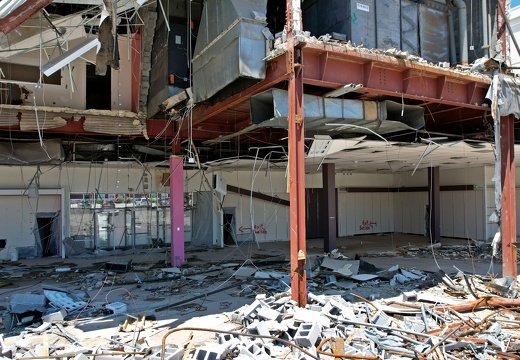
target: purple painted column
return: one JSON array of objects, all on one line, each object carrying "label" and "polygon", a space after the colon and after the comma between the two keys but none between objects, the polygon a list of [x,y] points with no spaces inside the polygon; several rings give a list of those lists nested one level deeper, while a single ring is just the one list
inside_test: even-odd
[{"label": "purple painted column", "polygon": [[182,157],[170,156],[170,205],[171,239],[171,266],[179,266],[183,265],[185,260],[184,247],[184,188],[183,165]]}]

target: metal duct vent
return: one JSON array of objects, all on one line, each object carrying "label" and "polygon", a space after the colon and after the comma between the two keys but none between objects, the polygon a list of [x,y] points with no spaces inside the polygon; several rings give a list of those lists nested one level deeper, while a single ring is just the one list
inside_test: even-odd
[{"label": "metal duct vent", "polygon": [[[320,97],[311,95],[304,95],[304,110],[306,135],[323,134],[323,130],[369,134],[373,132],[380,134],[385,134],[405,130],[424,128],[424,109],[418,106],[404,105],[390,101],[380,102]],[[287,128],[288,102],[288,95],[287,91],[276,89],[272,89],[254,96],[250,100],[252,124],[266,127]],[[337,124],[337,127],[326,125],[327,124]],[[370,130],[363,130],[358,127],[363,127]]]},{"label": "metal duct vent", "polygon": [[193,94],[195,103],[207,100],[218,92],[242,79],[257,81],[265,78],[265,39],[262,31],[266,25],[266,14],[267,0],[208,0],[205,4],[199,29],[193,60]]},{"label": "metal duct vent", "polygon": [[30,143],[22,143],[0,142],[0,165],[24,165],[47,164],[60,164],[65,158],[65,154],[61,144],[61,140],[57,139],[51,139],[43,142],[43,147],[40,142]]}]

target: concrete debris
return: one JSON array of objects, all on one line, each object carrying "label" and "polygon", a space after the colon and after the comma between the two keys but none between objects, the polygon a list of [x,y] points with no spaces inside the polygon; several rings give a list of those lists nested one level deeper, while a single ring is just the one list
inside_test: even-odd
[{"label": "concrete debris", "polygon": [[[0,338],[0,360],[26,357],[64,357],[84,360],[93,356],[121,360],[128,357],[157,360],[285,359],[301,360],[342,358],[365,359],[492,359],[517,358],[520,350],[519,321],[520,296],[517,285],[518,279],[470,275],[454,267],[453,274],[443,271],[427,272],[395,265],[380,269],[359,257],[353,260],[337,251],[330,254],[316,255],[309,262],[307,307],[301,308],[291,299],[288,266],[275,257],[263,265],[234,263],[211,265],[172,267],[139,265],[108,276],[104,263],[99,264],[97,272],[83,273],[74,271],[60,272],[56,281],[73,282],[74,290],[68,291],[58,286],[43,285],[42,294],[31,293],[11,295],[3,312],[3,334]],[[422,251],[453,252],[469,250],[451,246],[432,247],[411,245],[394,251],[418,254]],[[182,326],[179,317],[189,313],[196,327]],[[157,313],[168,310],[160,322],[153,316],[146,316],[143,311]],[[194,315],[211,307],[214,312],[205,319]],[[101,328],[106,321],[117,325],[101,334]],[[47,273],[55,275],[56,266],[50,266]],[[96,297],[102,290],[108,290],[102,297]],[[85,337],[91,329],[94,338]],[[153,308],[142,308],[146,302]],[[95,296],[90,299],[89,288]]]}]

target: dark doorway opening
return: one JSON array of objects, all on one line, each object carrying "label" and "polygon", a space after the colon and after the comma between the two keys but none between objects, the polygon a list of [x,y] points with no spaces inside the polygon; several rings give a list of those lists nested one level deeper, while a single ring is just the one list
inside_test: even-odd
[{"label": "dark doorway opening", "polygon": [[235,245],[234,233],[233,229],[235,228],[234,223],[234,214],[229,212],[224,212],[223,217],[224,224],[223,231],[223,241],[224,245]]},{"label": "dark doorway opening", "polygon": [[51,212],[47,213],[36,213],[36,219],[34,231],[37,248],[37,256],[42,256],[44,257],[60,255],[60,212],[52,213]]},{"label": "dark doorway opening", "polygon": [[37,223],[39,235],[42,247],[42,256],[50,256],[57,255],[57,251],[54,249],[52,249],[52,228],[53,218],[37,218]]},{"label": "dark doorway opening", "polygon": [[96,75],[95,72],[96,66],[91,64],[87,64],[86,79],[86,109],[90,109],[111,110],[111,70],[108,68],[106,75],[102,76]]}]

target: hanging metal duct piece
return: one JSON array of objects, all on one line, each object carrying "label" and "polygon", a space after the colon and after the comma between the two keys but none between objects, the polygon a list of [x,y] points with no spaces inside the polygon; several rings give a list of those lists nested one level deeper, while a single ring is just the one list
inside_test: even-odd
[{"label": "hanging metal duct piece", "polygon": [[267,0],[209,0],[205,3],[193,58],[193,94],[195,103],[207,100],[220,91],[233,84],[243,86],[243,82],[255,82],[265,78],[265,38],[262,32],[266,25],[266,14]]},{"label": "hanging metal duct piece", "polygon": [[22,143],[0,142],[0,165],[25,165],[48,164],[59,164],[65,160],[65,154],[60,139],[50,139],[43,142],[43,144],[39,142],[29,143]]},{"label": "hanging metal duct piece", "polygon": [[[310,136],[332,130],[342,132],[370,134],[372,131],[379,134],[383,134],[412,129],[416,130],[424,127],[424,109],[418,106],[404,105],[390,101],[380,102],[320,97],[312,95],[304,95],[304,107],[306,136]],[[266,127],[287,128],[288,100],[288,95],[287,91],[276,89],[272,89],[254,96],[250,100],[252,124]],[[326,124],[338,124],[337,128]],[[370,130],[363,130],[358,127],[363,127]]]}]

